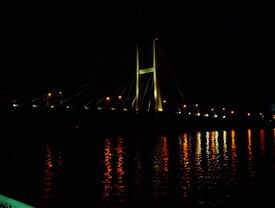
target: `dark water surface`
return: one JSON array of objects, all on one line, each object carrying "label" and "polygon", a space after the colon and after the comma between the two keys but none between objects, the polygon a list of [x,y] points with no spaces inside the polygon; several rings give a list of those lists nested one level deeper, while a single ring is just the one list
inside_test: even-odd
[{"label": "dark water surface", "polygon": [[135,132],[131,134],[123,132],[119,134],[95,133],[92,127],[83,129],[80,125],[73,128],[49,130],[45,133],[35,130],[15,130],[2,135],[0,142],[0,158],[1,166],[0,193],[37,207],[170,207],[241,207],[245,206],[274,207],[275,181],[275,129],[238,129],[189,131],[161,134]]}]

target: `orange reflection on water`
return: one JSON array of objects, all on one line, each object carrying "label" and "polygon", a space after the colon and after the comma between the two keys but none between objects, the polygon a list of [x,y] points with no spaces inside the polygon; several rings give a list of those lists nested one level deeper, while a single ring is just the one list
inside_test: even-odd
[{"label": "orange reflection on water", "polygon": [[237,165],[238,163],[237,158],[237,154],[236,139],[236,134],[234,130],[232,130],[230,131],[231,141],[231,146],[232,158],[231,156],[232,164],[232,172],[233,170],[232,174],[235,175],[236,175],[237,171]]},{"label": "orange reflection on water", "polygon": [[185,133],[183,135],[183,157],[184,167],[188,166],[189,162],[189,150],[188,139],[188,135],[189,134]]},{"label": "orange reflection on water", "polygon": [[253,161],[253,156],[252,141],[252,132],[249,128],[247,132],[248,138],[248,172],[249,178],[253,178],[255,175],[255,173]]},{"label": "orange reflection on water", "polygon": [[187,133],[183,133],[185,134],[182,134],[182,145],[181,149],[183,157],[180,161],[182,166],[181,167],[181,185],[180,187],[183,191],[182,197],[188,197],[190,193],[189,192],[191,188],[191,172],[189,151],[190,151],[189,137]]},{"label": "orange reflection on water", "polygon": [[107,199],[111,196],[110,195],[112,188],[111,182],[112,176],[112,167],[111,163],[112,157],[113,156],[111,152],[111,142],[109,138],[107,138],[105,139],[104,156],[104,162],[105,168],[103,184],[103,189],[102,198],[106,200]]},{"label": "orange reflection on water", "polygon": [[45,162],[44,177],[43,179],[44,181],[43,185],[43,189],[42,200],[48,199],[47,200],[53,197],[53,191],[54,179],[53,162],[53,157],[52,148],[50,145],[46,145],[46,157]]},{"label": "orange reflection on water", "polygon": [[116,164],[117,164],[116,172],[116,176],[117,182],[115,186],[116,186],[117,191],[117,195],[120,196],[125,192],[124,181],[124,174],[125,176],[124,167],[124,153],[125,155],[124,149],[124,145],[122,136],[117,138],[117,143],[116,152],[117,160]]},{"label": "orange reflection on water", "polygon": [[263,151],[265,150],[265,130],[264,129],[260,129],[260,150]]},{"label": "orange reflection on water", "polygon": [[252,130],[248,129],[248,159],[251,160],[252,160],[252,146],[251,135],[251,131]]},{"label": "orange reflection on water", "polygon": [[168,152],[167,137],[163,136],[162,139],[162,155],[161,153],[162,157],[163,165],[163,170],[164,172],[168,172],[169,170],[168,165],[169,161]]}]

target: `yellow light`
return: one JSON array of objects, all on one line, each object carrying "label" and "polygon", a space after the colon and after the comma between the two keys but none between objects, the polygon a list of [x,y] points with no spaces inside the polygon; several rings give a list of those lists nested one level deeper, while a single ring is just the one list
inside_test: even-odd
[{"label": "yellow light", "polygon": [[234,114],[234,111],[231,111],[231,114]]},{"label": "yellow light", "polygon": [[211,108],[211,111],[214,111],[214,108]]},{"label": "yellow light", "polygon": [[184,103],[183,108],[186,108],[188,106],[185,104]]},{"label": "yellow light", "polygon": [[250,116],[252,114],[248,113],[247,112],[247,116]]},{"label": "yellow light", "polygon": [[108,98],[107,96],[105,100],[107,101],[111,100],[110,99],[109,95]]},{"label": "yellow light", "polygon": [[52,93],[48,93],[48,97],[51,97],[52,95]]},{"label": "yellow light", "polygon": [[59,91],[59,94],[62,95],[62,93],[63,92]]},{"label": "yellow light", "polygon": [[163,103],[166,103],[168,101],[164,100],[163,99]]},{"label": "yellow light", "polygon": [[120,95],[119,94],[118,99],[122,99],[122,96]]},{"label": "yellow light", "polygon": [[273,119],[275,119],[275,115],[273,115]]},{"label": "yellow light", "polygon": [[197,107],[200,105],[198,104],[194,105]]}]

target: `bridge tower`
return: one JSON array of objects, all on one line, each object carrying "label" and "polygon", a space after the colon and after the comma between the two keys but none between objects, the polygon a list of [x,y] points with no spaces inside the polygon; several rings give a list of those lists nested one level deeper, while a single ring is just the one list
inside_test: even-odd
[{"label": "bridge tower", "polygon": [[135,100],[136,100],[135,106],[135,110],[138,111],[141,109],[140,102],[140,92],[139,94],[140,88],[140,77],[145,74],[150,73],[154,74],[153,75],[153,86],[154,96],[155,112],[159,112],[163,111],[162,104],[161,96],[160,91],[159,85],[157,77],[157,73],[156,54],[156,39],[154,39],[152,45],[153,62],[153,66],[151,67],[142,69],[140,68],[139,59],[140,54],[139,49],[139,45],[136,46],[136,96]]}]

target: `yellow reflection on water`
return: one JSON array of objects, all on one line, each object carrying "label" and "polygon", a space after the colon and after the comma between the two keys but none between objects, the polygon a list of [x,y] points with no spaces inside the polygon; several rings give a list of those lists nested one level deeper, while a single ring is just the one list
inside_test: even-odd
[{"label": "yellow reflection on water", "polygon": [[217,159],[216,158],[216,132],[215,131],[211,131],[210,135],[211,143],[211,155],[213,160]]},{"label": "yellow reflection on water", "polygon": [[210,132],[208,131],[206,131],[206,150],[207,158],[209,158],[210,154],[209,146]]},{"label": "yellow reflection on water", "polygon": [[227,132],[225,131],[223,131],[223,136],[222,134],[223,142],[223,157],[226,162],[228,159],[228,152],[227,137]]}]

